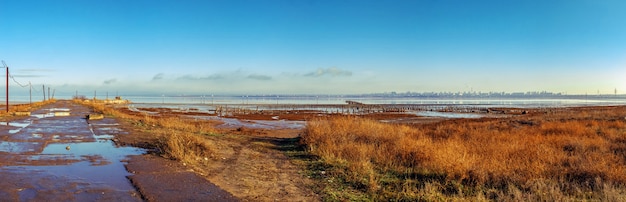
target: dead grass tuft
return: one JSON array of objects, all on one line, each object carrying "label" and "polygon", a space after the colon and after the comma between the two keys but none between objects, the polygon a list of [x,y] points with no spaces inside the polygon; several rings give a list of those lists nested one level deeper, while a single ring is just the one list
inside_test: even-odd
[{"label": "dead grass tuft", "polygon": [[105,114],[105,115],[124,119],[132,122],[137,126],[147,132],[151,133],[158,138],[156,145],[151,145],[156,148],[148,148],[151,149],[156,149],[155,152],[167,158],[175,159],[191,166],[199,166],[207,162],[208,158],[211,158],[213,151],[213,146],[211,142],[202,136],[213,134],[216,132],[212,127],[205,123],[188,118],[180,117],[162,117],[145,114],[135,114],[115,108],[114,105],[108,105],[101,102],[85,102],[81,100],[75,100],[75,102],[89,106],[96,112]]},{"label": "dead grass tuft", "polygon": [[210,142],[203,138],[197,135],[191,135],[187,133],[174,132],[168,136],[164,139],[162,144],[164,148],[163,149],[166,153],[167,157],[173,158],[185,163],[192,164],[196,163],[200,161],[206,161],[212,155],[214,146]]}]

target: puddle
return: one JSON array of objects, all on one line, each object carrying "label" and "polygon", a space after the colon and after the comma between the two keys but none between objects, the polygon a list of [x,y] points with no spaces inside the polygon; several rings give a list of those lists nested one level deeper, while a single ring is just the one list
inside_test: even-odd
[{"label": "puddle", "polygon": [[434,117],[453,118],[480,118],[485,116],[479,114],[463,113],[442,112],[431,111],[420,111],[415,114],[419,116]]},{"label": "puddle", "polygon": [[68,108],[51,108],[47,110],[55,112],[54,111],[64,112],[68,112],[71,110]]},{"label": "puddle", "polygon": [[33,114],[31,112],[31,117],[34,117],[40,119],[46,118],[60,116],[58,117],[65,116],[70,116],[71,114],[70,112],[71,110],[67,108],[52,108],[50,109],[45,109],[45,111],[49,111],[47,113]]},{"label": "puddle", "polygon": [[101,141],[105,141],[110,140],[114,138],[114,134],[128,134],[128,133],[119,128],[115,127],[120,125],[116,123],[89,123],[89,128],[92,133],[96,139],[96,140]]},{"label": "puddle", "polygon": [[305,128],[307,122],[303,121],[287,121],[283,120],[273,121],[255,120],[257,121],[252,121],[250,126],[245,126],[248,127],[255,127],[269,129],[301,129]]},{"label": "puddle", "polygon": [[216,126],[216,127],[221,128],[235,128],[242,127],[258,129],[303,129],[306,125],[306,121],[293,121],[279,120],[275,121],[255,120],[241,120],[233,118],[227,118],[212,116],[191,116],[198,119],[211,120],[216,120],[224,123]]},{"label": "puddle", "polygon": [[33,122],[31,121],[23,121],[21,122],[0,122],[0,125],[4,125],[18,127],[23,128],[31,124]]},{"label": "puddle", "polygon": [[[49,191],[52,187],[64,192],[64,186],[69,186],[65,190],[78,190],[77,195],[90,194],[89,191],[98,190],[97,194],[108,192],[129,196],[128,193],[135,190],[126,177],[131,174],[126,171],[123,161],[127,156],[144,154],[145,150],[133,147],[118,147],[110,140],[117,134],[128,134],[115,123],[89,123],[79,116],[70,116],[70,111],[79,114],[87,112],[77,106],[77,108],[52,108],[39,110],[34,114],[22,121],[0,122],[0,125],[9,126],[8,130],[0,131],[3,136],[3,141],[0,141],[0,155],[12,160],[0,167],[0,174],[6,178],[6,174],[24,179],[35,186],[30,191],[24,190],[24,196],[19,199],[28,199],[33,196],[31,192],[39,195],[39,191]],[[41,182],[47,180],[50,185],[40,186]]]},{"label": "puddle", "polygon": [[[100,189],[104,188],[123,193],[135,189],[126,178],[129,174],[126,170],[122,161],[129,155],[138,155],[146,152],[142,149],[131,147],[117,147],[110,141],[98,141],[96,142],[64,143],[55,143],[49,144],[37,155],[30,156],[30,161],[43,161],[54,162],[51,164],[30,166],[28,165],[2,167],[5,169],[27,174],[34,173],[45,176],[53,176],[54,179],[61,177],[68,181],[82,182],[90,186],[96,186]],[[18,146],[14,148],[26,148],[23,146]],[[31,165],[35,163],[31,162]]]},{"label": "puddle", "polygon": [[19,132],[24,128],[31,124],[32,122],[32,120],[28,120],[24,121],[8,122],[0,122],[0,125],[4,125],[18,128],[16,129],[11,129],[7,131],[11,134],[14,134]]},{"label": "puddle", "polygon": [[31,114],[32,117],[37,117],[35,118],[41,119],[50,117],[54,117],[54,113],[47,113],[45,114]]},{"label": "puddle", "polygon": [[70,143],[53,143],[44,148],[40,155],[66,155],[69,157],[78,157],[88,155],[100,155],[107,159],[114,160],[122,160],[125,156],[132,155],[138,155],[144,153],[142,149],[131,147],[116,147],[112,142],[106,141],[108,142],[92,142]]},{"label": "puddle", "polygon": [[2,141],[4,142],[0,142],[0,152],[13,153],[22,154],[20,153],[34,152],[36,149],[41,147],[38,142],[12,142]]},{"label": "puddle", "polygon": [[150,115],[156,115],[159,113],[157,112],[147,111],[141,110],[137,108],[132,105],[129,105],[128,108],[129,110],[134,112],[138,112]]},{"label": "puddle", "polygon": [[72,201],[99,201],[104,199],[104,201],[140,201],[129,193],[136,192],[130,181],[126,180],[127,172],[121,163],[112,163],[100,166],[90,166],[91,162],[79,162],[68,165],[60,166],[12,166],[2,167],[0,170],[3,174],[13,176],[10,178],[18,178],[19,184],[26,184],[20,192],[18,192],[20,201],[39,201],[43,195],[47,201],[67,201],[69,198]]}]

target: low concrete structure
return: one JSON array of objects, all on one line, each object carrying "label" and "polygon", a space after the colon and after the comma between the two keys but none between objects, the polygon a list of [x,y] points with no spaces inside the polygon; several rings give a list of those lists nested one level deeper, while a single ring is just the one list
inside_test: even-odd
[{"label": "low concrete structure", "polygon": [[13,115],[16,116],[30,116],[31,114],[32,113],[27,111],[25,112],[13,112]]},{"label": "low concrete structure", "polygon": [[54,114],[54,116],[70,116],[70,112],[68,111],[55,111]]},{"label": "low concrete structure", "polygon": [[104,103],[109,104],[126,104],[131,102],[128,100],[123,100],[121,96],[116,96],[114,100],[110,100],[108,99],[104,100]]},{"label": "low concrete structure", "polygon": [[102,114],[97,113],[93,113],[86,116],[88,117],[85,117],[89,120],[96,120],[103,119],[104,117],[104,115]]}]

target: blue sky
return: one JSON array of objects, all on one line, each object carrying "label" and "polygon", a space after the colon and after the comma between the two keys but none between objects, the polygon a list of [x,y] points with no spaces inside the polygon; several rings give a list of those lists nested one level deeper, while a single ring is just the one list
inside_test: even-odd
[{"label": "blue sky", "polygon": [[[570,94],[626,92],[626,1],[610,0],[525,1],[519,0],[468,1],[432,0],[389,1],[344,0],[332,1],[300,0],[276,0],[124,1],[108,0],[14,1],[0,0],[0,59],[5,60],[16,80],[22,83],[46,84],[63,93],[106,91],[128,93],[184,94],[229,93],[263,94],[276,93],[310,93],[333,94],[344,93],[460,91],[541,91],[566,92]],[[16,87],[16,92],[26,91]]]}]

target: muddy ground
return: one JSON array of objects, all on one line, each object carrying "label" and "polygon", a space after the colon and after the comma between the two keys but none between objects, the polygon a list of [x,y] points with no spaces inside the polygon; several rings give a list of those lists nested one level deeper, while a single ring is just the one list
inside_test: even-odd
[{"label": "muddy ground", "polygon": [[109,118],[101,120],[88,120],[84,117],[91,112],[89,108],[67,101],[59,101],[32,112],[30,116],[5,118],[0,124],[0,197],[2,201],[182,201],[237,201],[231,194],[211,183],[205,178],[173,161],[146,154],[145,149],[134,147],[119,147],[113,141],[121,137],[138,135],[127,131],[116,120]]},{"label": "muddy ground", "polygon": [[[313,157],[307,156],[299,146],[298,142],[306,121],[322,117],[342,115],[307,111],[286,111],[275,114],[238,114],[222,117],[200,112],[183,112],[165,108],[148,108],[140,110],[149,112],[154,117],[170,117],[174,116],[190,118],[197,120],[204,120],[218,130],[217,135],[206,136],[213,144],[216,149],[214,155],[204,167],[198,168],[183,167],[201,175],[219,187],[229,192],[237,198],[244,201],[319,201],[323,198],[312,190],[320,191],[320,183],[311,179],[313,173],[307,173],[307,165],[300,160]],[[419,116],[415,114],[397,113],[381,113],[375,114],[359,115],[363,117],[373,119],[388,123],[404,124],[419,127],[423,124],[430,124],[440,122],[447,122],[464,121],[452,117],[464,117],[464,114],[452,114],[452,116]],[[506,108],[494,109],[489,113],[476,113],[468,115],[479,115],[477,121],[516,116],[530,117],[553,113],[560,111],[571,111],[576,114],[583,110],[600,110],[604,107],[592,108],[512,109]],[[132,122],[121,125],[138,135],[128,136],[120,136],[119,143],[148,147],[158,141],[158,137],[151,136],[148,131],[137,131]],[[136,111],[128,110],[127,113],[142,113]]]},{"label": "muddy ground", "polygon": [[[117,120],[107,116],[104,120],[88,121],[84,117],[91,112],[88,108],[68,101],[59,101],[33,112],[30,117],[5,117],[0,126],[0,175],[3,179],[0,183],[0,198],[16,201],[33,200],[94,201],[142,201],[187,201],[191,200],[210,201],[320,201],[320,196],[313,191],[317,185],[306,171],[306,164],[298,159],[309,158],[297,142],[307,121],[322,117],[341,115],[320,113],[309,111],[289,111],[278,114],[240,114],[221,117],[199,112],[184,112],[163,108],[146,108],[138,112],[125,108],[121,108],[125,113],[143,115],[148,111],[154,118],[175,116],[201,120],[217,129],[217,134],[205,136],[215,147],[213,157],[198,161],[209,161],[202,167],[193,167],[159,156],[159,152],[154,150],[160,139],[151,132],[150,126],[137,127],[137,123],[127,120]],[[426,124],[449,120],[445,117],[428,117],[402,113],[380,113],[360,116],[385,122],[413,125]],[[528,110],[527,115],[548,113],[554,109],[545,110]],[[516,112],[495,117],[522,115]],[[515,109],[499,109],[503,112],[515,111]],[[65,112],[69,112],[69,116],[63,116]]]},{"label": "muddy ground", "polygon": [[[235,121],[230,124],[225,124],[223,120],[207,119],[205,123],[217,128],[217,135],[206,136],[213,146],[215,153],[208,160],[204,167],[198,168],[193,168],[183,165],[182,167],[194,171],[241,200],[246,201],[319,201],[320,197],[312,191],[313,182],[303,172],[304,166],[293,161],[285,154],[290,151],[300,152],[302,148],[297,148],[300,133],[304,123],[298,122],[298,128],[285,128],[280,124],[275,127],[268,127],[262,124],[260,128],[246,128],[253,120],[235,120],[228,117],[228,121]],[[154,147],[159,138],[149,135],[151,128],[138,129],[132,121],[121,124],[136,135],[130,136],[122,136],[117,140],[119,144],[132,145],[149,148]],[[160,112],[152,118],[179,116],[190,118],[203,114],[188,114],[173,112],[169,110],[151,109]]]}]

